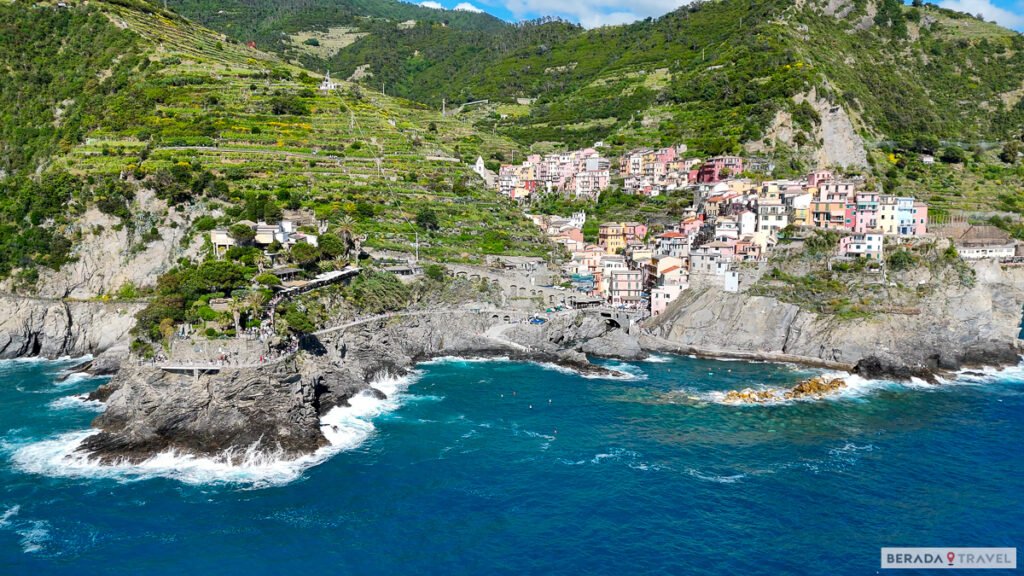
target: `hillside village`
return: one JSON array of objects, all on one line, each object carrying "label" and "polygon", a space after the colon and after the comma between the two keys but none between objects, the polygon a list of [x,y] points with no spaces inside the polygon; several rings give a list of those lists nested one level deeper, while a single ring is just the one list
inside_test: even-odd
[{"label": "hillside village", "polygon": [[[502,166],[498,174],[488,172],[480,159],[474,169],[494,190],[529,209],[530,201],[554,193],[570,199],[594,201],[618,179],[624,193],[651,197],[683,190],[693,194],[694,201],[673,226],[657,226],[650,222],[600,222],[596,244],[583,238],[588,215],[582,211],[567,216],[535,214],[530,217],[552,241],[564,247],[569,258],[561,267],[565,285],[582,294],[574,302],[633,309],[658,315],[694,281],[713,281],[732,292],[740,291],[740,264],[766,262],[780,242],[820,232],[836,235],[835,258],[842,260],[865,259],[875,271],[885,266],[886,245],[897,246],[932,237],[927,204],[915,198],[885,194],[870,188],[864,178],[843,178],[827,170],[814,171],[797,180],[757,180],[750,178],[748,159],[737,156],[717,156],[705,160],[686,156],[686,146],[638,149],[625,153],[614,162],[598,153],[597,147],[557,154],[529,155],[522,164]],[[1009,260],[1022,256],[1019,246],[1006,233],[991,226],[964,226],[945,231],[965,259],[990,258]]]},{"label": "hillside village", "polygon": [[[632,150],[613,160],[602,156],[597,147],[545,155],[531,154],[521,164],[505,164],[495,174],[480,157],[472,168],[490,189],[520,205],[540,231],[554,244],[564,249],[558,273],[542,273],[542,259],[490,258],[490,264],[527,270],[535,293],[547,294],[549,304],[559,303],[576,307],[609,306],[645,315],[659,315],[692,284],[715,283],[731,293],[743,289],[742,266],[765,264],[780,245],[822,234],[833,234],[835,262],[863,260],[868,270],[882,271],[888,251],[938,237],[929,222],[928,204],[912,197],[887,194],[871,189],[863,177],[844,178],[828,170],[814,171],[799,179],[753,179],[750,162],[763,163],[753,170],[764,171],[763,160],[721,155],[705,159],[686,156],[686,145]],[[325,225],[308,217],[300,223],[287,219],[272,223],[243,220],[230,227],[210,230],[208,239],[215,257],[224,258],[241,243],[260,247],[271,266],[262,271],[280,279],[278,290],[297,290],[308,284],[291,255],[294,246],[305,244],[316,249]],[[566,215],[530,214],[531,202],[553,195],[576,201],[596,202],[602,193],[618,186],[625,194],[649,197],[677,193],[691,194],[694,202],[671,222],[609,221],[598,224],[596,239],[584,238],[589,215],[583,210]],[[960,256],[966,259],[990,258],[1018,263],[1024,251],[1005,231],[984,224],[942,228],[941,237],[953,239]],[[416,257],[406,263],[371,249],[368,255],[390,272],[409,279],[424,272]],[[561,290],[563,295],[553,298],[552,290]]]}]

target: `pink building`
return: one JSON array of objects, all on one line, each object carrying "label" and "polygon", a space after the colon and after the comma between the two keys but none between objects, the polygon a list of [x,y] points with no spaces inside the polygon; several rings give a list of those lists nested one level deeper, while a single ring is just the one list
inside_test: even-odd
[{"label": "pink building", "polygon": [[648,229],[647,225],[637,222],[626,222],[622,224],[623,233],[628,243],[634,241],[638,242],[642,242],[647,235]]},{"label": "pink building", "polygon": [[833,180],[835,176],[829,171],[824,170],[813,172],[807,175],[808,187],[816,187],[824,182]]},{"label": "pink building", "polygon": [[927,233],[928,217],[928,208],[926,204],[916,200],[913,205],[913,227],[915,236],[920,236]]},{"label": "pink building", "polygon": [[723,179],[723,171],[728,171],[728,175],[732,177],[740,174],[743,170],[743,158],[736,156],[718,156],[710,159],[701,166],[697,175],[697,181],[703,183],[708,183],[717,182]]}]

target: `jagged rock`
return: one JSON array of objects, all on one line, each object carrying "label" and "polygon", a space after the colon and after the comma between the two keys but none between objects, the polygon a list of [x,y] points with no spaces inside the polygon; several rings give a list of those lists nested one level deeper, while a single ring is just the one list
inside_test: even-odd
[{"label": "jagged rock", "polygon": [[123,460],[140,461],[167,450],[204,456],[236,455],[250,449],[285,457],[297,457],[314,451],[328,442],[320,430],[320,418],[335,407],[347,405],[350,398],[365,391],[383,401],[387,396],[372,385],[382,379],[406,376],[415,362],[446,355],[481,356],[506,356],[519,360],[555,363],[588,374],[613,375],[612,371],[590,364],[582,353],[571,350],[521,348],[501,344],[485,335],[495,319],[476,315],[441,314],[432,316],[398,318],[365,324],[347,331],[321,336],[310,347],[315,353],[304,351],[288,362],[254,368],[235,368],[208,375],[172,374],[153,367],[126,365],[113,379],[88,397],[105,402],[108,409],[93,422],[100,432],[84,441],[80,449],[106,461]]},{"label": "jagged rock", "polygon": [[319,431],[319,415],[315,407],[316,390],[313,382],[304,377],[289,363],[264,368],[228,370],[196,379],[164,372],[157,368],[135,367],[121,371],[111,384],[106,411],[95,419],[94,424],[101,432],[86,439],[79,448],[105,461],[121,460],[140,461],[167,450],[206,456],[219,456],[231,453],[240,453],[251,448],[288,457],[311,453],[328,442]]},{"label": "jagged rock", "polygon": [[821,398],[833,394],[846,387],[845,381],[839,378],[828,379],[823,377],[815,377],[800,382],[789,390],[777,389],[771,389],[755,390],[750,388],[728,391],[722,398],[722,403],[739,404],[759,404],[798,399]]},{"label": "jagged rock", "polygon": [[614,329],[604,335],[584,343],[581,349],[584,353],[602,357],[630,360],[642,359],[646,357],[637,339],[631,336],[621,329]]},{"label": "jagged rock", "polygon": [[142,308],[142,304],[130,303],[76,302],[4,296],[0,298],[0,359],[35,356],[51,358],[92,354],[97,355],[109,349],[126,346],[129,332],[135,322],[134,315]]}]

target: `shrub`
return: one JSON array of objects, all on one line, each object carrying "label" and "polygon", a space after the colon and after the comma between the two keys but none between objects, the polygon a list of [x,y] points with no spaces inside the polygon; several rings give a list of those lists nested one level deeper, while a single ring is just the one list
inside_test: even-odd
[{"label": "shrub", "polygon": [[279,278],[273,274],[269,273],[263,273],[256,277],[255,281],[260,284],[269,287],[274,286],[278,286],[282,283]]},{"label": "shrub", "polygon": [[437,215],[434,211],[428,208],[423,208],[416,214],[416,225],[425,230],[439,230],[439,223]]},{"label": "shrub", "polygon": [[431,264],[425,267],[424,272],[425,276],[430,279],[439,282],[444,282],[447,277],[447,270],[443,265],[435,264]]},{"label": "shrub", "polygon": [[887,257],[887,262],[890,268],[895,271],[900,271],[910,269],[916,264],[916,260],[915,256],[903,248],[899,248]]}]

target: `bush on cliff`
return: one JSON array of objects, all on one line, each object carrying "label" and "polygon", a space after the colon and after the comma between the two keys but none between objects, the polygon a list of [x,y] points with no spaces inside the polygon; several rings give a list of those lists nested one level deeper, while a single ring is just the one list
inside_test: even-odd
[{"label": "bush on cliff", "polygon": [[403,309],[410,303],[410,290],[394,275],[389,273],[377,271],[368,271],[359,275],[344,291],[346,299],[363,312],[374,314]]}]

